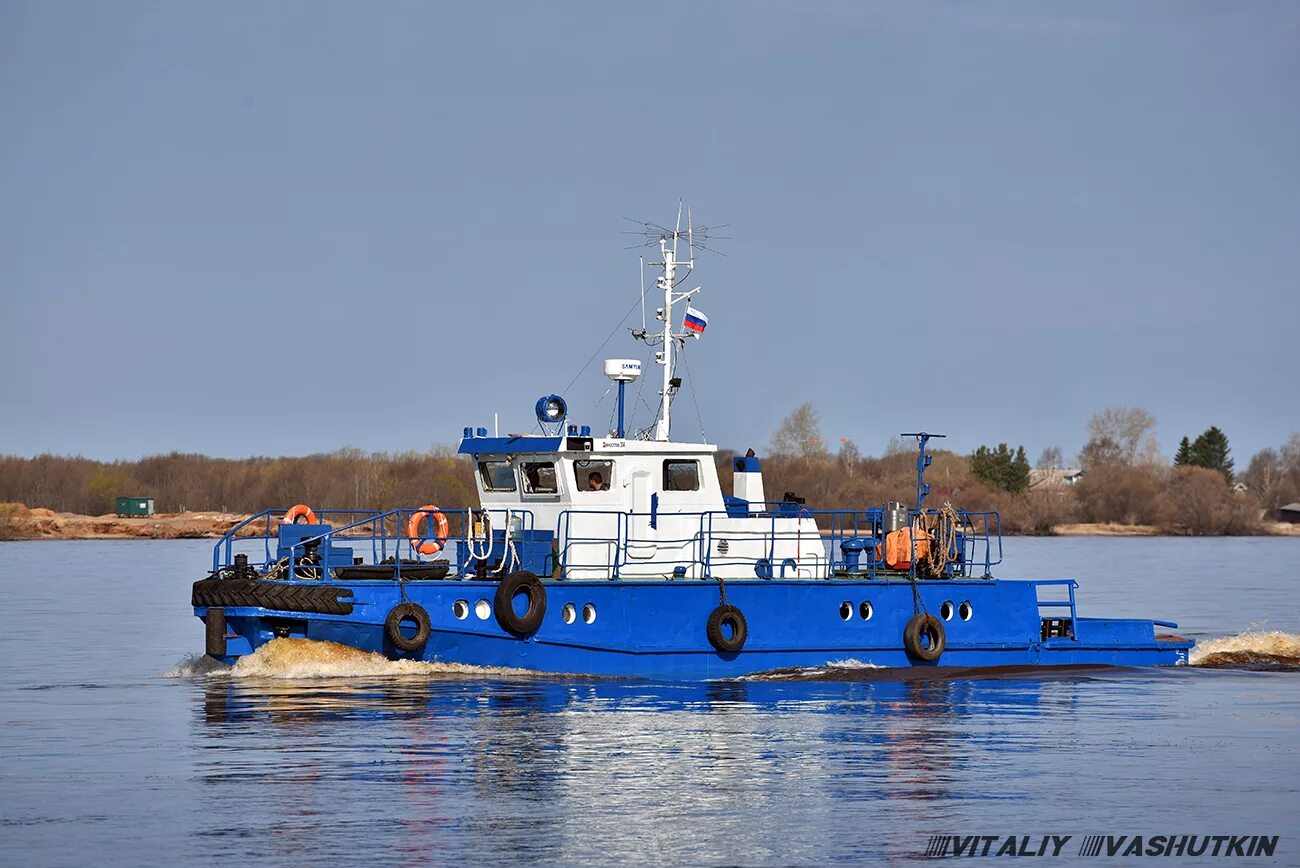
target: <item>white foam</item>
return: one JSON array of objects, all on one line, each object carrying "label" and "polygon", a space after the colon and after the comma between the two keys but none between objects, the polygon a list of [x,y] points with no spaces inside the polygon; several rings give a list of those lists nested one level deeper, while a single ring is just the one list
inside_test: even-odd
[{"label": "white foam", "polygon": [[854,658],[846,658],[846,659],[834,661],[828,661],[824,666],[829,669],[882,669],[889,668],[881,665],[861,661]]},{"label": "white foam", "polygon": [[379,654],[336,643],[301,639],[283,638],[273,640],[250,655],[239,658],[229,672],[232,677],[243,678],[247,677],[293,679],[384,677],[421,677],[428,678],[451,675],[504,676],[535,675],[527,670],[499,667],[482,667],[451,663],[408,660],[391,660]]},{"label": "white foam", "polygon": [[1263,655],[1280,658],[1300,658],[1300,634],[1293,634],[1280,631],[1251,631],[1200,642],[1193,648],[1189,657],[1189,665],[1196,665],[1212,655],[1229,653]]},{"label": "white foam", "polygon": [[176,664],[160,673],[157,677],[164,678],[181,678],[204,677],[217,672],[227,672],[230,667],[213,658],[206,655],[197,654],[185,657]]},{"label": "white foam", "polygon": [[528,670],[502,667],[481,667],[452,663],[389,659],[380,654],[361,650],[337,643],[294,638],[277,638],[258,648],[253,654],[240,657],[233,666],[226,666],[210,657],[199,655],[186,658],[160,676],[175,678],[221,676],[227,677],[289,680],[300,679],[338,679],[383,677],[430,678],[453,676],[535,676],[539,674]]}]

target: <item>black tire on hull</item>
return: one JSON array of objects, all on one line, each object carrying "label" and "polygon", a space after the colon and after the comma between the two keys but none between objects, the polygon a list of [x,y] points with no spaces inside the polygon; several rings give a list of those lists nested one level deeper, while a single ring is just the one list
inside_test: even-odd
[{"label": "black tire on hull", "polygon": [[226,621],[224,610],[220,608],[209,607],[203,619],[205,624],[205,654],[219,659],[227,654]]},{"label": "black tire on hull", "polygon": [[352,593],[350,588],[322,585],[300,585],[248,579],[203,579],[192,584],[192,606],[197,607],[216,607],[227,608],[254,607],[279,611],[345,615],[351,614],[353,610]]},{"label": "black tire on hull", "polygon": [[[506,631],[521,637],[526,637],[536,632],[541,626],[546,611],[547,601],[545,586],[534,573],[527,571],[517,571],[508,575],[499,583],[494,600],[494,609],[498,623]],[[521,616],[514,611],[514,597],[521,592],[527,595],[528,605],[526,610]]]},{"label": "black tire on hull", "polygon": [[[411,602],[404,602],[396,606],[389,612],[385,624],[385,634],[394,647],[403,652],[412,653],[422,650],[429,639],[431,628],[431,623],[427,611],[419,605]],[[402,621],[414,621],[417,626],[416,634],[412,637],[407,637],[401,630]]]},{"label": "black tire on hull", "polygon": [[[710,615],[707,623],[706,634],[711,645],[721,653],[737,653],[742,649],[747,639],[747,622],[742,611],[733,605],[724,604],[716,607]],[[723,631],[723,626],[731,626],[731,635],[727,636]]]},{"label": "black tire on hull", "polygon": [[[935,662],[940,658],[946,647],[946,631],[941,621],[934,615],[917,613],[908,621],[903,634],[903,643],[906,651],[909,655],[925,662]],[[928,634],[931,639],[928,647],[923,644],[922,637]]]}]

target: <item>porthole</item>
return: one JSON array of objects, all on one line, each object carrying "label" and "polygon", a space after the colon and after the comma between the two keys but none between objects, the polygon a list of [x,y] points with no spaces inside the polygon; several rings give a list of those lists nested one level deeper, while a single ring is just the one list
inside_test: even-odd
[{"label": "porthole", "polygon": [[576,619],[576,606],[572,603],[566,603],[562,608],[562,618],[565,624],[573,624]]},{"label": "porthole", "polygon": [[453,603],[452,610],[455,617],[460,620],[466,619],[469,613],[469,604],[467,600],[458,600]]},{"label": "porthole", "polygon": [[874,613],[873,605],[868,601],[863,601],[859,606],[859,614],[862,620],[870,620]]},{"label": "porthole", "polygon": [[852,618],[853,612],[853,604],[849,601],[845,601],[840,604],[839,611],[840,616],[844,621],[848,621]]},{"label": "porthole", "polygon": [[474,611],[477,617],[481,620],[487,620],[491,614],[491,604],[485,599],[481,599],[475,603]]},{"label": "porthole", "polygon": [[954,612],[954,604],[950,601],[945,601],[940,608],[940,615],[944,621],[949,621],[952,619]]},{"label": "porthole", "polygon": [[596,607],[591,603],[587,603],[583,605],[582,616],[584,623],[591,624],[596,620],[597,614]]},{"label": "porthole", "polygon": [[964,621],[969,621],[973,614],[973,609],[972,604],[968,601],[963,601],[958,608],[959,617]]}]

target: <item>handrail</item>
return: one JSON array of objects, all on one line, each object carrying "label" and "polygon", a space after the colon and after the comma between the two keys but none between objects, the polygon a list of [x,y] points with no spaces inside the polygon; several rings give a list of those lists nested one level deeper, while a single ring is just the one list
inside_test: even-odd
[{"label": "handrail", "polygon": [[[1071,625],[1077,625],[1077,606],[1075,592],[1079,583],[1073,579],[1054,579],[1052,580],[1035,580],[1030,583],[1034,589],[1036,604],[1041,617],[1043,609],[1068,608]],[[1044,586],[1066,586],[1068,590],[1068,600],[1037,600],[1037,589]],[[1077,627],[1072,627],[1073,630],[1077,633]]]},{"label": "handrail", "polygon": [[[574,571],[599,569],[614,580],[624,577],[634,563],[644,575],[648,565],[710,579],[720,569],[753,564],[756,575],[770,578],[787,575],[791,568],[826,579],[849,570],[845,542],[860,541],[852,572],[874,580],[883,566],[877,559],[876,545],[884,540],[884,509],[877,507],[861,509],[813,509],[787,501],[765,501],[741,518],[729,507],[670,513],[595,509],[561,509],[554,524],[559,574],[566,578]],[[290,566],[295,568],[304,549],[344,538],[362,546],[369,540],[372,560],[377,564],[390,559],[399,578],[405,548],[412,547],[404,534],[408,522],[420,509],[402,508],[383,511],[321,510],[318,516],[346,516],[345,523],[299,539],[288,551]],[[948,566],[945,575],[991,577],[991,568],[1003,560],[999,514],[993,511],[973,512],[958,510],[959,560]],[[498,506],[442,508],[452,525],[444,551],[453,552],[455,574],[462,575],[471,562],[463,547],[452,551],[452,544],[468,544],[476,514],[520,516],[515,525],[520,531],[533,532],[537,521],[533,509]],[[213,572],[232,563],[234,543],[239,539],[264,542],[263,566],[269,567],[276,554],[269,541],[279,536],[277,518],[284,510],[266,509],[237,523],[214,545]],[[642,529],[653,516],[659,523],[671,516],[684,531],[670,538],[653,529]],[[261,536],[237,537],[240,532],[263,521]],[[638,546],[654,546],[656,551],[641,558],[633,555]],[[937,510],[909,511],[910,517],[941,512]],[[599,560],[580,564],[584,550]],[[582,522],[582,516],[601,516],[602,521]],[[718,549],[720,539],[732,544]]]},{"label": "handrail", "polygon": [[[319,510],[316,515],[323,517],[333,515],[348,516],[352,518],[341,526],[324,525],[327,529],[317,534],[305,536],[288,547],[287,575],[297,576],[301,551],[324,543],[327,550],[339,539],[351,542],[370,542],[372,563],[383,563],[391,554],[395,577],[400,579],[404,544],[419,558],[419,554],[406,535],[406,528],[410,517],[426,510],[415,508],[399,508],[385,511],[349,510]],[[233,547],[237,532],[260,520],[267,521],[261,537],[242,537],[246,540],[262,540],[264,547],[263,566],[269,566],[273,560],[270,540],[279,538],[278,525],[273,523],[273,517],[285,514],[282,509],[268,509],[246,519],[227,532],[214,546],[213,572],[219,571],[223,566],[223,549],[225,567],[233,563]],[[473,517],[480,514],[519,516],[518,532],[531,533],[535,527],[535,515],[531,509],[486,507],[482,508],[465,507],[438,510],[460,525],[460,532],[449,532],[444,551],[454,544],[468,540]],[[369,528],[369,534],[353,534],[359,528]],[[458,571],[466,565],[456,563]]]}]

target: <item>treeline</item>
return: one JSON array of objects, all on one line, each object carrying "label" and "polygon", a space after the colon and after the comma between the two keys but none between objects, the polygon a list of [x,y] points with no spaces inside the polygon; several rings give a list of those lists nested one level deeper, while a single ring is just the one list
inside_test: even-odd
[{"label": "treeline", "polygon": [[[995,510],[1001,513],[1004,530],[1012,533],[1049,534],[1058,525],[1076,523],[1111,523],[1152,526],[1171,534],[1244,534],[1258,531],[1263,522],[1275,520],[1279,507],[1300,499],[1300,434],[1295,434],[1279,449],[1265,449],[1253,456],[1246,471],[1236,475],[1226,434],[1214,426],[1193,440],[1184,437],[1174,463],[1161,456],[1155,438],[1156,419],[1142,409],[1120,408],[1098,412],[1088,423],[1088,441],[1068,470],[1059,447],[1045,447],[1032,467],[1023,446],[979,446],[969,457],[937,449],[926,479],[931,485],[930,506],[948,501],[967,510]],[[863,456],[853,442],[844,438],[834,452],[821,435],[816,411],[807,403],[788,415],[778,429],[764,464],[768,496],[779,498],[786,490],[807,498],[809,505],[877,504],[894,499],[910,505],[915,499],[915,444],[895,442],[883,457]]]},{"label": "treeline", "polygon": [[248,513],[305,501],[315,508],[394,508],[434,504],[462,505],[474,502],[474,486],[468,461],[447,451],[367,454],[352,448],[328,454],[299,457],[224,459],[182,453],[148,457],[137,461],[104,463],[83,458],[44,455],[31,458],[0,456],[0,502],[16,502],[63,512],[97,515],[113,512],[116,496],[153,496],[158,512],[205,511]]},{"label": "treeline", "polygon": [[[1253,456],[1245,472],[1236,475],[1226,435],[1216,427],[1183,444],[1173,464],[1160,456],[1154,437],[1155,420],[1142,410],[1121,409],[1099,412],[1089,423],[1089,438],[1075,463],[1081,476],[1066,470],[1059,448],[1045,448],[1032,468],[1023,447],[981,446],[968,456],[936,449],[927,477],[932,489],[928,504],[999,511],[1007,532],[1047,534],[1061,524],[1084,522],[1150,525],[1170,534],[1236,534],[1253,532],[1281,506],[1300,499],[1300,433],[1278,449],[1265,449]],[[226,459],[176,453],[127,462],[100,462],[78,457],[38,456],[32,459],[0,455],[0,501],[90,515],[112,513],[116,496],[153,496],[158,512],[207,511],[250,513],[304,501],[317,509],[362,507],[388,509],[434,503],[448,508],[476,503],[470,462],[446,449],[425,453],[369,453],[346,448],[334,453],[301,457]],[[915,498],[915,445],[896,440],[882,457],[865,456],[846,438],[833,451],[822,438],[815,409],[804,404],[783,420],[764,460],[767,497],[778,500],[788,491],[804,497],[813,508],[861,508],[895,500],[911,505]],[[732,453],[722,452],[718,463],[724,491],[731,491]]]}]

